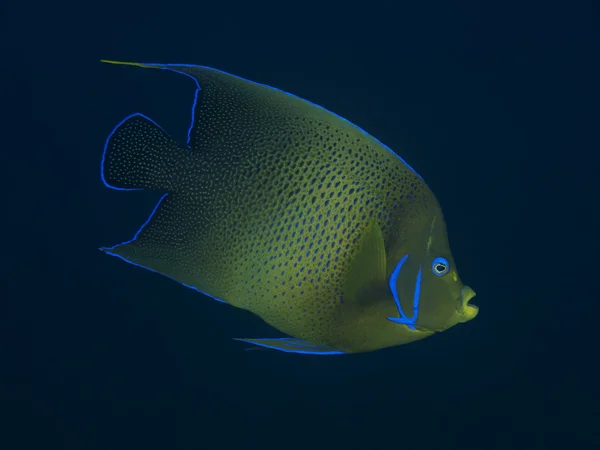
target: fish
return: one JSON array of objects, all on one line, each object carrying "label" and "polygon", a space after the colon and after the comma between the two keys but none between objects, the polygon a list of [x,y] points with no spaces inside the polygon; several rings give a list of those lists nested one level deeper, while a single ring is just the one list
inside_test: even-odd
[{"label": "fish", "polygon": [[418,341],[475,318],[479,308],[469,303],[476,293],[460,279],[450,249],[445,220],[436,197],[419,174],[394,151],[356,125],[325,108],[281,90],[213,68],[196,65],[101,61],[105,63],[174,72],[195,81],[190,125],[185,143],[170,136],[163,128],[142,113],[131,114],[116,125],[106,140],[101,161],[101,178],[106,187],[119,190],[151,190],[163,193],[153,211],[132,239],[100,251],[172,279],[215,300],[253,313],[286,337],[234,339],[256,346],[295,354],[334,355],[368,352]]}]

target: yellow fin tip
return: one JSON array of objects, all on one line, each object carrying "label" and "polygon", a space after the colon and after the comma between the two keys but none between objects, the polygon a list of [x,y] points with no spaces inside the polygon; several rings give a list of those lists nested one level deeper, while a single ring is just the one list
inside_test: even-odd
[{"label": "yellow fin tip", "polygon": [[100,61],[103,63],[111,64],[116,65],[120,65],[135,66],[144,68],[151,67],[141,63],[131,62],[126,62],[110,60],[101,59]]}]

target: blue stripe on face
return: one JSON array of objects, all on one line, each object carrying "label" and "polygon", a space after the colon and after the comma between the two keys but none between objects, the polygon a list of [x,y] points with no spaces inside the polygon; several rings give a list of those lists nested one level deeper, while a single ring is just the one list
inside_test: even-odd
[{"label": "blue stripe on face", "polygon": [[402,309],[396,286],[398,277],[401,269],[404,263],[407,259],[409,255],[405,255],[399,262],[390,276],[389,285],[400,316],[399,318],[388,317],[388,320],[401,324],[406,324],[410,330],[417,330],[413,325],[417,322],[422,279],[422,265],[420,265],[415,287],[413,301],[413,317],[410,318],[406,316]]},{"label": "blue stripe on face", "polygon": [[420,295],[422,279],[422,265],[420,265],[419,271],[417,277],[416,286],[415,286],[413,302],[413,323],[416,323],[417,317],[418,319],[418,314]]},{"label": "blue stripe on face", "polygon": [[389,285],[395,302],[399,313],[402,319],[408,319],[403,312],[399,299],[396,286],[397,279],[399,275],[401,269],[404,263],[407,259],[409,255],[405,255],[399,262],[392,273],[389,280]]}]

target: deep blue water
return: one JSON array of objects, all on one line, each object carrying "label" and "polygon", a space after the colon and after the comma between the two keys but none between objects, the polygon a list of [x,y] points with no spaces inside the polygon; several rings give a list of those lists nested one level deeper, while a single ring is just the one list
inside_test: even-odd
[{"label": "deep blue water", "polygon": [[[585,449],[599,446],[598,340],[593,320],[598,314],[597,268],[598,226],[598,94],[599,64],[598,7],[591,2],[489,6],[483,2],[427,2],[419,6],[379,7],[371,3],[342,7],[277,4],[263,11],[255,4],[153,4],[134,0],[124,7],[114,0],[95,5],[6,2],[0,8],[2,103],[8,116],[0,158],[0,179],[4,188],[0,300],[0,449],[306,449]],[[250,351],[230,338],[280,335],[250,313],[228,307],[155,274],[128,265],[96,250],[130,238],[152,209],[160,193],[110,191],[100,182],[99,165],[105,137],[123,117],[139,110],[184,141],[195,84],[175,74],[99,64],[102,59],[207,65],[286,90],[323,106],[356,123],[399,153],[429,183],[444,209],[452,248],[462,279],[476,290],[480,314],[475,320],[418,343],[367,354],[333,357],[298,356],[271,351]]]}]

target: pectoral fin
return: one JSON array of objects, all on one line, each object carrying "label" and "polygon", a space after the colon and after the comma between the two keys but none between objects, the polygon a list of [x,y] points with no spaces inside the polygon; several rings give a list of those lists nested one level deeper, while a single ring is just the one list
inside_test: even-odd
[{"label": "pectoral fin", "polygon": [[378,224],[374,222],[365,233],[361,236],[357,251],[352,260],[349,267],[344,288],[344,298],[346,301],[359,303],[374,298],[372,294],[373,289],[378,289],[378,285],[384,283],[386,275],[386,255],[383,236],[382,232]]},{"label": "pectoral fin", "polygon": [[261,347],[268,348],[285,352],[292,353],[324,355],[329,355],[344,354],[345,352],[337,350],[322,344],[302,340],[294,338],[257,339],[246,339],[236,338],[236,340],[252,344]]}]

